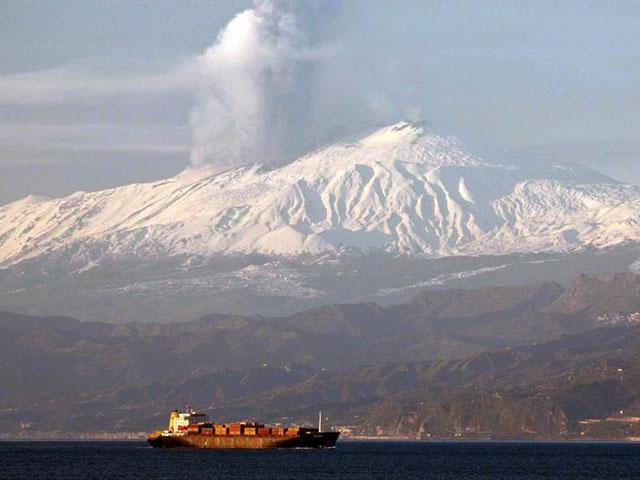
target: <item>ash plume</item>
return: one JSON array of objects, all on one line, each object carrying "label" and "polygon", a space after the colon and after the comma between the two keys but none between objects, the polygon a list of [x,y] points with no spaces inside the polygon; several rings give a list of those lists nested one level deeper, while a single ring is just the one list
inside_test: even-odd
[{"label": "ash plume", "polygon": [[339,20],[342,4],[340,0],[313,2],[277,0],[256,0],[253,7],[236,15],[220,32],[215,43],[196,59],[197,100],[190,117],[192,144],[190,158],[191,166],[213,164],[221,170],[246,164],[282,164],[333,139],[332,132],[343,131],[408,116],[397,107],[399,102],[384,93],[384,89],[375,82],[378,76],[371,65],[356,67],[344,48],[332,36],[335,31],[328,27]]},{"label": "ash plume", "polygon": [[237,14],[219,34],[216,42],[197,59],[198,69],[205,79],[198,94],[198,102],[191,112],[192,144],[190,159],[193,166],[211,163],[222,168],[249,163],[272,163],[281,161],[295,152],[297,146],[308,141],[312,109],[312,79],[321,55],[310,48],[309,30],[312,26],[312,6],[296,2],[256,1],[254,7]]}]

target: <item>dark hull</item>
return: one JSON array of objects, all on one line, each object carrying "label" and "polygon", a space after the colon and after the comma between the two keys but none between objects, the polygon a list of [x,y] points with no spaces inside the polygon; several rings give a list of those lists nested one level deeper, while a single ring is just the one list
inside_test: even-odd
[{"label": "dark hull", "polygon": [[152,436],[148,438],[148,443],[155,448],[190,448],[213,449],[257,449],[280,448],[330,448],[335,447],[340,432],[315,432],[292,437],[286,436],[258,436],[236,435],[213,435],[191,434],[179,436]]}]

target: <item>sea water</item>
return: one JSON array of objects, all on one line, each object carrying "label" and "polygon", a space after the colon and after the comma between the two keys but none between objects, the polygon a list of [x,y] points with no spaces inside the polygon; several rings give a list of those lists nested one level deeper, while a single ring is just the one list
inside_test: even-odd
[{"label": "sea water", "polygon": [[317,450],[210,450],[152,449],[142,442],[0,442],[0,479],[177,479],[181,478],[258,479],[456,479],[640,479],[640,444],[620,443],[472,442],[355,442],[341,441],[335,449]]}]

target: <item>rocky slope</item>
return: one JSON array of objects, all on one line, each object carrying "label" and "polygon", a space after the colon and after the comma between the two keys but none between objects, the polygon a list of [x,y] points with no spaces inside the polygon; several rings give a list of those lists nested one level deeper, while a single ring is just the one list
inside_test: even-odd
[{"label": "rocky slope", "polygon": [[[300,421],[313,418],[320,407],[344,423],[359,423],[368,433],[380,426],[391,433],[416,434],[419,423],[406,423],[412,412],[422,411],[417,418],[429,419],[448,401],[462,417],[436,415],[443,423],[429,427],[431,434],[453,435],[465,418],[464,411],[480,414],[479,399],[506,413],[515,412],[523,420],[501,427],[503,433],[537,423],[552,409],[547,434],[563,422],[575,422],[580,415],[603,414],[599,409],[573,414],[560,396],[541,403],[531,392],[564,392],[582,368],[592,383],[599,379],[591,357],[626,369],[626,358],[635,351],[638,321],[632,314],[640,310],[636,288],[638,277],[630,273],[597,277],[579,277],[568,290],[550,282],[532,286],[425,292],[409,303],[386,308],[373,304],[327,306],[282,318],[211,315],[192,322],[169,324],[114,324],[81,322],[65,317],[38,318],[6,313],[0,314],[0,426],[3,431],[79,431],[148,429],[163,421],[167,410],[188,401],[222,416],[254,416],[276,420],[285,415]],[[601,324],[603,314],[617,321],[598,333],[580,335]],[[632,405],[616,395],[606,408]],[[569,297],[574,299],[572,311],[559,311]],[[588,284],[591,296],[574,295]],[[539,345],[564,335],[575,335],[551,344]],[[606,379],[618,371],[606,370]],[[420,409],[429,404],[434,410]],[[491,397],[497,390],[502,397]]]},{"label": "rocky slope", "polygon": [[638,435],[640,431],[640,351],[638,344],[640,329],[637,325],[619,325],[593,330],[546,343],[480,354],[464,359],[441,362],[398,363],[352,370],[336,375],[324,372],[303,383],[268,392],[256,399],[248,398],[235,409],[253,409],[265,415],[274,414],[279,406],[287,405],[300,415],[310,415],[308,404],[314,404],[348,424],[357,424],[359,433],[424,437],[507,438],[618,438]]}]

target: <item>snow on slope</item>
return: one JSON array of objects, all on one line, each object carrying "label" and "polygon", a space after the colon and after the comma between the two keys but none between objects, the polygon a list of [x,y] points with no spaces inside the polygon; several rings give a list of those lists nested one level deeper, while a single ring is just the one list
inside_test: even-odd
[{"label": "snow on slope", "polygon": [[588,245],[603,247],[640,240],[640,188],[615,182],[587,168],[563,164],[534,164],[473,156],[455,140],[423,132],[423,128],[403,121],[372,133],[358,141],[331,145],[285,166],[270,170],[256,165],[216,174],[210,167],[186,171],[171,179],[145,184],[135,184],[92,193],[79,192],[62,199],[48,200],[31,197],[0,207],[0,265],[8,265],[41,255],[65,252],[79,268],[107,256],[118,258],[151,258],[176,254],[261,253],[289,256],[327,252],[384,250],[390,252],[435,256],[540,251],[565,251]]}]

